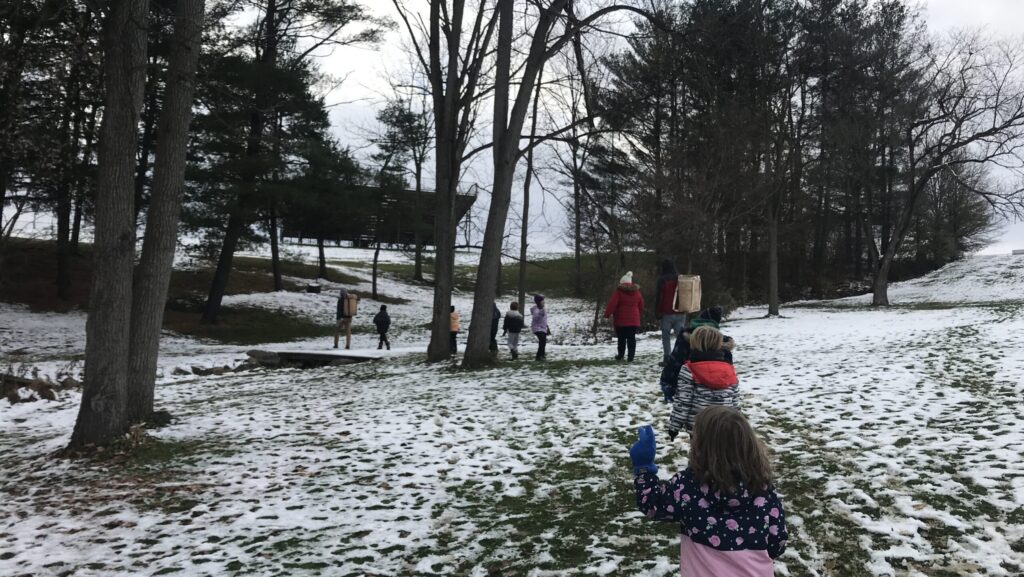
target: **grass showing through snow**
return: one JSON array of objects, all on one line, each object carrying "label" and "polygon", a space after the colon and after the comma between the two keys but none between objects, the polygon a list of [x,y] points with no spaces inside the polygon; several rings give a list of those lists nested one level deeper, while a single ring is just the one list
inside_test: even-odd
[{"label": "grass showing through snow", "polygon": [[[159,385],[158,404],[178,417],[176,422],[156,433],[159,439],[123,463],[66,461],[46,457],[66,440],[79,397],[0,410],[0,462],[4,518],[0,522],[0,575],[418,575],[579,575],[666,576],[678,574],[678,529],[648,522],[635,511],[627,453],[637,425],[652,422],[659,434],[658,462],[664,479],[686,463],[686,442],[669,443],[664,434],[668,413],[657,388],[659,339],[641,338],[637,363],[615,363],[612,345],[552,348],[547,364],[526,360],[474,372],[424,364],[421,354],[345,367],[231,374]],[[772,448],[794,540],[777,565],[777,574],[795,576],[885,576],[1021,575],[1024,568],[1024,418],[1020,410],[1024,362],[1024,307],[1014,306],[877,310],[791,309],[783,319],[748,319],[725,327],[738,341],[736,356],[746,412]]]}]

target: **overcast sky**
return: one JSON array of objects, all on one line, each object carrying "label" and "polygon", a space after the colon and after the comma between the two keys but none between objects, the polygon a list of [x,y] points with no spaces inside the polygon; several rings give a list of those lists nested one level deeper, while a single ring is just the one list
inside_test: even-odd
[{"label": "overcast sky", "polygon": [[[360,155],[367,139],[367,133],[375,128],[374,114],[389,91],[387,78],[396,72],[408,69],[408,57],[404,48],[408,35],[403,27],[388,33],[382,45],[372,49],[352,48],[338,51],[325,60],[323,69],[337,77],[344,77],[343,85],[329,94],[328,102],[335,105],[332,109],[332,119],[337,135]],[[926,0],[922,3],[930,30],[939,31],[960,27],[979,27],[1001,35],[1024,35],[1024,0]],[[530,241],[533,248],[560,242],[564,236],[564,217],[552,198],[545,198],[543,205],[534,204],[531,213],[531,229],[537,231],[536,240]],[[984,253],[1004,253],[1013,248],[1024,248],[1024,223],[1009,223],[1004,226],[992,245]],[[363,0],[364,4],[379,15],[394,18],[395,11],[391,0]],[[476,167],[471,167],[464,181],[477,181],[482,186],[489,186],[488,170],[478,162]],[[407,5],[416,6],[426,0],[405,0]],[[480,199],[477,210],[486,210],[486,199]],[[517,197],[512,210],[518,214]]]}]

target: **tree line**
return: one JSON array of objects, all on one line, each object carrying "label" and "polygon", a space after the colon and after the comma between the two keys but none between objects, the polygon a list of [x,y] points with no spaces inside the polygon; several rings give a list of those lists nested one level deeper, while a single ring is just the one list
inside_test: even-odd
[{"label": "tree line", "polygon": [[[24,207],[48,207],[57,216],[57,292],[67,294],[67,261],[76,249],[84,217],[95,221],[94,266],[86,349],[86,390],[72,446],[109,441],[151,413],[159,329],[179,224],[202,236],[217,267],[202,312],[204,322],[216,322],[236,251],[247,243],[270,241],[276,289],[282,288],[277,240],[283,214],[354,218],[338,190],[358,184],[401,187],[412,177],[419,201],[424,174],[432,172],[436,190],[433,207],[434,268],[430,360],[448,359],[448,315],[454,278],[456,199],[470,161],[491,166],[490,194],[464,366],[491,362],[488,335],[517,175],[522,175],[524,205],[539,179],[553,176],[564,185],[577,291],[584,292],[583,256],[595,254],[602,267],[625,266],[628,259],[674,257],[683,269],[698,272],[734,303],[766,299],[774,315],[783,297],[826,293],[846,283],[870,282],[876,305],[888,304],[887,285],[893,275],[934,268],[980,245],[999,215],[1020,214],[1024,99],[1020,45],[963,32],[931,35],[917,12],[902,0],[648,0],[613,4],[575,0],[391,0],[417,70],[380,111],[372,169],[360,163],[331,135],[325,96],[335,78],[321,68],[321,55],[337,47],[376,44],[390,25],[353,0],[210,0],[90,1],[16,0],[0,13],[0,201],[6,210],[0,249]],[[520,224],[520,299],[525,298],[528,207]],[[422,230],[415,229],[416,275],[422,279]],[[360,208],[379,219],[383,198]],[[322,252],[327,221],[317,239]]]},{"label": "tree line", "polygon": [[939,267],[983,245],[999,216],[1020,215],[1024,108],[1021,43],[988,39],[976,31],[931,35],[916,8],[901,0],[809,0],[700,0],[657,3],[652,19],[639,21],[626,50],[607,57],[605,83],[594,88],[609,131],[589,141],[588,163],[577,171],[586,190],[575,218],[600,224],[576,236],[594,250],[622,251],[626,247],[641,247],[679,259],[685,269],[699,272],[724,288],[733,302],[766,301],[777,315],[780,296],[826,295],[838,287],[868,283],[876,305],[888,305],[887,284],[895,272],[919,273]]}]

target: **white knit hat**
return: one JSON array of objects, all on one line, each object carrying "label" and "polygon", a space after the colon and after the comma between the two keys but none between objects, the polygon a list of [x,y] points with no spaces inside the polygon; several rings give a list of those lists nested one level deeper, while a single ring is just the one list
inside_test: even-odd
[{"label": "white knit hat", "polygon": [[632,278],[633,274],[631,270],[624,275],[620,278],[620,284],[632,284]]}]

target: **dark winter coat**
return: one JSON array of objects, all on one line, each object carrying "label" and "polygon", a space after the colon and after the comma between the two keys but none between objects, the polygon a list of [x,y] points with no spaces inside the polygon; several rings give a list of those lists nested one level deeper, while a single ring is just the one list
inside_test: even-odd
[{"label": "dark winter coat", "polygon": [[389,314],[385,311],[380,311],[373,317],[373,323],[376,327],[378,334],[385,334],[388,332],[391,322]]},{"label": "dark winter coat", "polygon": [[493,341],[496,337],[499,329],[499,325],[502,317],[500,311],[496,305],[494,305],[493,310],[490,336]]},{"label": "dark winter coat", "polygon": [[[716,306],[705,309],[692,319],[688,327],[683,330],[677,337],[673,350],[665,364],[660,381],[664,390],[666,385],[674,385],[677,381],[680,368],[690,357],[689,337],[696,328],[703,326],[709,326],[719,330],[722,316],[722,308]],[[723,342],[732,343],[732,338],[723,334]]]},{"label": "dark winter coat", "polygon": [[524,327],[525,322],[522,314],[515,310],[510,310],[505,315],[502,327],[503,332],[517,334],[521,332]]},{"label": "dark winter coat", "polygon": [[[758,491],[742,486],[734,493],[724,493],[714,486],[699,482],[691,469],[685,469],[674,476],[667,482],[661,482],[655,474],[644,471],[636,477],[634,483],[638,508],[647,517],[654,520],[680,523],[684,552],[688,540],[700,547],[709,549],[694,549],[693,553],[717,575],[772,575],[771,562],[785,551],[788,535],[782,503],[773,485]],[[685,565],[681,568],[684,575],[692,574]]]},{"label": "dark winter coat", "polygon": [[642,312],[644,307],[644,300],[638,285],[634,283],[620,284],[613,294],[604,311],[604,318],[614,315],[614,324],[615,328],[630,327],[640,328]]}]

